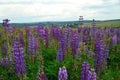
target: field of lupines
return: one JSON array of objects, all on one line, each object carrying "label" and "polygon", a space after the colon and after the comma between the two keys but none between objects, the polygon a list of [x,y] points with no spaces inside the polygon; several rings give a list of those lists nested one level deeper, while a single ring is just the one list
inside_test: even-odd
[{"label": "field of lupines", "polygon": [[45,27],[41,25],[39,25],[36,27],[31,28],[27,25],[23,28],[19,28],[15,26],[11,26],[9,25],[7,19],[0,28],[0,80],[120,80],[120,28],[115,28],[114,26],[98,28],[94,21],[93,23],[92,23],[90,28],[84,25],[81,25],[85,27],[71,28],[68,26],[64,28],[56,26]]}]

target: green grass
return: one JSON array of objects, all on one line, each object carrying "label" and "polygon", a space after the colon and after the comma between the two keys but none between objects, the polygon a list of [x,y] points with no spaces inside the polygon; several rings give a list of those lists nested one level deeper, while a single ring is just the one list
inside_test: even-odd
[{"label": "green grass", "polygon": [[[120,27],[120,21],[103,21],[101,22],[96,22],[96,26],[99,27],[109,27],[113,26],[116,27]],[[91,22],[87,22],[85,23],[84,24],[84,25],[91,26]]]},{"label": "green grass", "polygon": [[[42,44],[40,49],[42,50],[42,54],[44,70],[49,80],[57,80],[58,73],[59,67],[66,66],[68,73],[68,80],[80,80],[81,72],[81,67],[83,62],[85,61],[90,63],[90,67],[93,68],[94,66],[94,58],[89,58],[87,55],[87,53],[82,54],[81,56],[82,60],[77,60],[73,55],[71,51],[69,53],[68,57],[64,60],[61,62],[60,62],[56,60],[57,50],[58,50],[56,46],[52,47],[54,48],[49,47],[47,48],[43,45],[42,41],[40,44]],[[107,67],[100,71],[98,75],[97,73],[97,80],[120,80],[120,50],[120,45],[116,45],[114,48],[110,49],[109,56],[108,64]],[[29,59],[29,57],[27,53],[25,53],[26,69],[26,80],[35,80],[36,76],[37,77],[39,69],[40,69],[40,59],[39,61],[36,57],[35,60],[36,61],[32,64]],[[16,74],[15,71],[15,65],[13,64],[10,65],[6,67],[4,67],[0,66],[0,80],[19,80],[19,78]],[[107,22],[97,22],[97,26],[100,27],[105,27],[103,26],[110,27],[112,25],[116,27],[119,27],[120,23],[120,21],[111,21]],[[1,47],[0,49],[0,58],[2,58],[3,57],[1,53]],[[22,27],[22,31],[24,31],[24,39],[25,37],[25,32]],[[91,25],[91,23],[84,23],[87,25]],[[2,37],[6,38],[4,33],[2,36]],[[1,32],[4,30],[0,28],[0,32]],[[0,48],[2,43],[3,42],[0,42]],[[57,44],[55,41],[55,46]],[[27,39],[23,40],[26,41],[26,40]],[[40,56],[39,53],[38,56]]]}]

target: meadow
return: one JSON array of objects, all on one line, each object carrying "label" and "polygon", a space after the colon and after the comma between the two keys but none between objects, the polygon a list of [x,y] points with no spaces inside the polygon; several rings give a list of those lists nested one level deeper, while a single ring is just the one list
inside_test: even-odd
[{"label": "meadow", "polygon": [[94,23],[97,25],[92,25],[92,23],[86,23],[81,27],[70,27],[68,26],[63,28],[54,26],[45,27],[41,24],[36,27],[32,27],[27,26],[20,28],[15,26],[11,26],[5,25],[0,27],[0,80],[120,80],[120,25],[119,21],[113,21],[109,22],[98,22]]}]

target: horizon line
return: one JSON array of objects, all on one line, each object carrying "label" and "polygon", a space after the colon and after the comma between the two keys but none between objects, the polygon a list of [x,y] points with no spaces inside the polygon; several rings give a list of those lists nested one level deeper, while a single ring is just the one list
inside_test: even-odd
[{"label": "horizon line", "polygon": [[[34,22],[36,21],[32,22],[33,21],[29,22],[11,22],[14,23],[34,23],[47,22],[67,22],[80,21],[78,20],[57,20],[53,21],[55,20],[47,21],[48,20],[44,21],[38,21]],[[120,18],[116,19],[103,19],[105,20],[101,19],[95,19],[95,21],[105,21],[116,20],[120,20]],[[91,19],[86,19],[83,21],[92,21],[94,19],[89,20]],[[1,21],[0,23],[2,23]]]}]

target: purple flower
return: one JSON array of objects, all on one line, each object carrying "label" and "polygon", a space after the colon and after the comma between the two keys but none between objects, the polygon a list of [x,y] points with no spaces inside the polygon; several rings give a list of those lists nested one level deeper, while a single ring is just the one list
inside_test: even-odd
[{"label": "purple flower", "polygon": [[91,69],[90,73],[91,77],[91,79],[89,80],[96,80],[96,73],[94,69]]},{"label": "purple flower", "polygon": [[90,67],[89,63],[85,62],[84,63],[83,61],[82,66],[81,79],[82,80],[90,80],[91,76],[90,77],[90,72],[89,69],[90,71]]},{"label": "purple flower", "polygon": [[64,51],[61,49],[59,49],[57,55],[57,60],[62,61],[64,60]]},{"label": "purple flower", "polygon": [[10,20],[6,19],[4,19],[2,25],[5,27],[9,27],[9,24],[8,24]]},{"label": "purple flower", "polygon": [[58,80],[67,80],[68,78],[67,70],[65,66],[61,67],[63,68],[59,68],[58,76]]},{"label": "purple flower", "polygon": [[96,80],[96,74],[94,70],[92,70],[94,69],[90,70],[90,66],[88,62],[84,62],[83,61],[82,66],[81,79],[82,80]]},{"label": "purple flower", "polygon": [[71,41],[71,46],[73,55],[76,55],[77,51],[76,53],[78,47],[79,47],[78,34],[75,30],[75,32],[73,34]]},{"label": "purple flower", "polygon": [[2,58],[1,61],[1,65],[4,66],[8,66],[9,64],[9,60],[7,56],[6,58]]},{"label": "purple flower", "polygon": [[35,49],[35,38],[33,37],[31,36],[33,35],[29,36],[29,40],[28,47],[28,51],[29,55],[34,55],[36,50]]},{"label": "purple flower", "polygon": [[115,35],[113,35],[110,42],[110,46],[108,47],[112,48],[116,45],[117,41],[117,36]]},{"label": "purple flower", "polygon": [[[107,49],[106,50],[103,43],[102,40],[97,40],[95,44],[94,68],[95,67],[96,72],[98,73],[100,70],[103,69],[104,67],[106,67],[106,63],[107,63],[106,57],[108,57],[108,52]],[[105,57],[105,56],[107,56]]]},{"label": "purple flower", "polygon": [[15,41],[13,47],[14,56],[14,60],[16,68],[16,73],[19,75],[24,75],[26,72],[26,66],[24,58],[24,54],[22,45],[17,41]]},{"label": "purple flower", "polygon": [[48,80],[46,75],[43,71],[42,73],[41,71],[40,80]]}]

